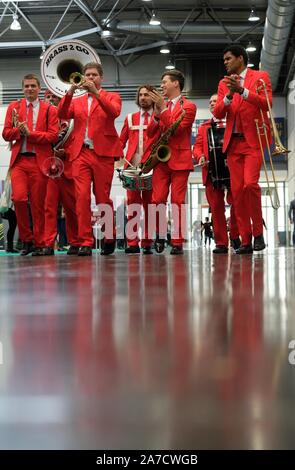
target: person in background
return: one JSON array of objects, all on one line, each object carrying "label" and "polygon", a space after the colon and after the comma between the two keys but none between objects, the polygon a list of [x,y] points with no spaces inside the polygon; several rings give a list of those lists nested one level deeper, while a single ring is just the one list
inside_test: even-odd
[{"label": "person in background", "polygon": [[[292,241],[294,248],[295,246],[295,198],[290,202],[290,206],[288,211],[288,215],[290,223],[293,224],[293,228]],[[295,194],[294,195],[295,197]]]}]

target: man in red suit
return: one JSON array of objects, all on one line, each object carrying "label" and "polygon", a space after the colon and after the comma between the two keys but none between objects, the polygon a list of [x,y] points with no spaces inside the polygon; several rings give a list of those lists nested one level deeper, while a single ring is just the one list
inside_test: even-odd
[{"label": "man in red suit", "polygon": [[[169,146],[171,150],[171,156],[167,163],[160,162],[154,169],[153,178],[153,202],[156,206],[166,204],[170,187],[171,189],[171,197],[173,228],[171,243],[172,247],[171,254],[183,254],[183,247],[185,227],[185,203],[189,173],[193,170],[193,164],[191,148],[191,132],[196,113],[196,106],[180,94],[183,89],[185,79],[183,73],[177,70],[172,70],[163,74],[161,84],[162,94],[156,91],[148,92],[154,103],[154,117],[148,126],[147,133],[150,138],[157,140],[159,136],[171,128],[176,126],[169,140]],[[165,236],[162,232],[159,217],[157,217],[156,224],[156,236],[155,247],[157,252],[160,253],[164,250]],[[168,98],[168,107],[164,100],[164,96]]]},{"label": "man in red suit", "polygon": [[[115,119],[121,114],[121,99],[118,93],[108,92],[101,88],[103,76],[103,70],[101,65],[97,63],[89,63],[84,66],[84,79],[81,85],[72,85],[59,105],[59,119],[74,119],[73,137],[67,150],[72,162],[73,175],[75,182],[77,200],[76,205],[78,220],[78,231],[80,243],[79,256],[92,256],[93,236],[91,222],[91,183],[93,183],[93,190],[97,205],[101,204],[102,212],[106,213],[105,235],[102,246],[101,255],[108,255],[114,252],[115,246],[115,234],[113,205],[110,194],[114,170],[114,159],[123,156],[122,146],[114,124]],[[79,87],[86,89],[88,93],[72,100],[74,92]]]},{"label": "man in red suit", "polygon": [[[223,138],[224,128],[224,123],[213,117],[200,126],[193,150],[193,154],[197,161],[202,167],[202,175],[203,183],[206,189],[206,196],[211,210],[213,223],[214,237],[216,246],[212,253],[219,254],[228,253],[228,236],[227,225],[225,215],[225,189],[227,189],[227,200],[230,205],[232,201],[230,190],[229,172],[226,166],[221,165],[225,156],[222,154],[220,146]],[[233,206],[231,206],[230,227],[230,235],[231,243],[234,248],[238,248],[240,244],[239,234]],[[209,159],[208,132],[209,136],[210,146],[214,143],[215,149],[213,157],[221,161],[215,163]],[[209,101],[209,108],[212,114],[217,101],[217,94],[213,94]],[[216,165],[218,171],[214,171]]]},{"label": "man in red suit", "polygon": [[[232,45],[225,48],[223,57],[226,70],[228,75],[220,81],[218,91],[218,100],[213,113],[218,120],[226,117],[226,128],[224,137],[223,150],[227,154],[231,180],[231,187],[235,212],[242,241],[242,245],[235,252],[239,254],[251,254],[254,250],[259,251],[265,248],[263,233],[263,224],[261,202],[261,189],[258,183],[262,161],[262,156],[255,121],[259,121],[257,125],[262,126],[261,109],[266,123],[268,138],[271,143],[269,122],[267,114],[268,106],[265,92],[261,80],[265,83],[270,103],[272,102],[272,92],[270,80],[268,74],[262,71],[254,71],[247,67],[248,58],[246,50],[242,47],[237,45]],[[265,139],[262,135],[262,146],[266,145]],[[252,234],[254,238],[254,243],[252,247]]]},{"label": "man in red suit", "polygon": [[[27,74],[22,81],[22,87],[25,98],[11,103],[7,110],[3,132],[3,138],[11,143],[11,159],[10,163],[12,187],[12,195],[18,223],[20,238],[23,243],[23,248],[19,254],[26,255],[32,252],[35,255],[42,255],[44,244],[44,228],[45,214],[44,210],[47,182],[47,178],[41,171],[45,159],[52,156],[52,144],[58,140],[58,122],[56,108],[39,100],[40,84],[39,78],[33,74]],[[28,205],[30,201],[33,226],[33,231],[31,230]]]},{"label": "man in red suit", "polygon": [[[128,147],[125,159],[126,159],[125,168],[129,168],[128,161],[135,167],[138,167],[140,163],[146,146],[147,140],[146,130],[149,123],[152,118],[153,112],[153,103],[151,98],[148,94],[148,91],[152,91],[155,88],[148,84],[140,86],[137,92],[136,104],[140,107],[140,111],[129,115],[125,118],[120,137],[121,142],[124,148],[128,140]],[[152,190],[137,191],[135,190],[127,190],[127,199],[128,221],[132,220],[134,216],[131,206],[133,204],[142,205],[144,210],[144,237],[141,241],[141,245],[144,254],[152,254],[152,240],[148,234],[148,208],[152,201]],[[139,225],[135,225],[134,236],[131,238],[127,236],[128,247],[124,250],[128,254],[136,253],[140,253],[138,233]]]},{"label": "man in red suit", "polygon": [[[45,205],[45,247],[43,250],[44,255],[54,255],[54,246],[57,235],[57,215],[59,202],[61,202],[65,212],[66,218],[66,228],[67,238],[70,244],[70,248],[67,252],[68,255],[77,255],[79,250],[78,227],[76,209],[75,187],[72,175],[72,167],[67,150],[70,143],[71,133],[63,146],[59,146],[54,152],[55,156],[63,161],[64,166],[64,170],[61,176],[56,178],[49,178],[47,185],[47,189]],[[51,93],[50,90],[46,90],[44,99],[50,101],[53,105],[57,107],[60,101],[59,97]],[[70,123],[66,121],[60,121],[60,139],[64,135]]]}]

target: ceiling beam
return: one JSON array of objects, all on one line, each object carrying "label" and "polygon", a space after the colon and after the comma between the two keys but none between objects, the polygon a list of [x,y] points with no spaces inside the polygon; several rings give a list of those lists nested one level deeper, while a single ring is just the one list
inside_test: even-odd
[{"label": "ceiling beam", "polygon": [[205,2],[209,9],[211,13],[211,16],[208,11],[208,15],[216,22],[220,25],[231,42],[233,42],[233,38],[229,30],[228,29],[220,19],[217,14],[212,7],[209,1],[207,1]]},{"label": "ceiling beam", "polygon": [[50,39],[52,39],[53,38],[55,33],[58,29],[64,18],[71,6],[74,0],[70,0],[70,1],[63,13],[54,29],[51,34],[49,38]]},{"label": "ceiling beam", "polygon": [[[173,39],[173,41],[177,41],[178,38],[181,34],[186,24],[189,20],[197,8],[198,7],[194,7],[189,13],[182,24],[179,29],[175,35]],[[199,16],[203,13],[201,12],[200,11]],[[198,17],[197,15],[197,18],[194,20],[195,22]]]}]

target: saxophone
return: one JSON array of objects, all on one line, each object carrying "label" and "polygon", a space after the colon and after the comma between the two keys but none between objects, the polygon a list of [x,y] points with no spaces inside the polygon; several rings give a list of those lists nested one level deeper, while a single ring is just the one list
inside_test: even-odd
[{"label": "saxophone", "polygon": [[170,159],[171,155],[171,149],[168,144],[170,138],[175,132],[179,126],[183,119],[185,115],[185,111],[183,108],[183,101],[181,98],[180,103],[182,110],[180,117],[166,130],[152,146],[150,155],[144,163],[140,164],[141,172],[144,174],[149,173],[159,162],[166,163]]}]

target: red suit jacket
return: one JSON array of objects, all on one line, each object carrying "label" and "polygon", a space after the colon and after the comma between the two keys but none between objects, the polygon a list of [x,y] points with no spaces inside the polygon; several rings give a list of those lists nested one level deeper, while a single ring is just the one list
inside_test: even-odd
[{"label": "red suit jacket", "polygon": [[[211,119],[205,122],[199,127],[197,136],[196,141],[193,148],[193,154],[198,164],[201,157],[205,155],[206,161],[209,161],[209,152],[208,145],[207,130],[211,125]],[[202,180],[204,185],[206,186],[208,175],[208,165],[205,165],[202,169]]]},{"label": "red suit jacket", "polygon": [[[128,146],[126,156],[125,155],[126,160],[130,162],[137,150],[139,137],[139,131],[136,129],[132,130],[129,126],[128,119],[128,115],[124,121],[123,127],[121,131],[120,138],[123,147],[124,149],[128,140]],[[137,127],[140,123],[140,111],[132,114],[132,124]],[[145,130],[143,131],[144,137],[144,149],[150,145],[148,141],[147,131]],[[129,166],[126,162],[123,168],[128,168]],[[153,119],[153,114],[150,118]]]},{"label": "red suit jacket", "polygon": [[88,117],[88,94],[72,99],[72,95],[66,94],[61,101],[58,108],[58,115],[60,119],[69,119],[74,118],[74,128],[71,137],[71,141],[67,149],[67,153],[69,153],[71,161],[75,160],[81,152],[88,120],[88,135],[93,141],[95,153],[100,156],[109,157],[119,157],[123,156],[123,151],[121,143],[114,124],[115,119],[120,115],[121,109],[121,99],[119,94],[101,90],[99,99],[93,97],[89,118]]},{"label": "red suit jacket", "polygon": [[[52,144],[58,140],[59,128],[56,108],[42,101],[40,101],[39,111],[35,130],[31,132],[30,136],[27,138],[27,142],[34,145],[36,153],[36,160],[39,167],[41,169],[43,161],[52,155]],[[13,109],[15,108],[19,115],[19,122],[26,121],[26,99],[20,99],[22,100],[11,102],[7,110],[4,126],[3,133],[2,133],[4,140],[12,142],[11,153],[10,167],[14,166],[18,153],[20,152],[23,140],[18,128],[13,127],[12,119]]]},{"label": "red suit jacket", "polygon": [[[242,98],[238,93],[235,93],[231,104],[226,107],[223,101],[224,96],[228,94],[228,89],[225,83],[221,79],[218,89],[218,100],[215,106],[213,114],[218,119],[222,119],[226,116],[226,125],[223,148],[223,152],[226,152],[234,128],[235,118],[238,112],[242,125],[242,129],[246,140],[250,147],[259,148],[259,141],[256,130],[255,119],[259,120],[259,127],[262,123],[260,109],[262,109],[265,121],[268,126],[268,137],[270,142],[272,141],[267,113],[268,108],[265,93],[261,86],[257,93],[257,80],[260,78],[264,80],[269,98],[270,104],[272,104],[272,92],[271,85],[268,73],[263,71],[257,71],[247,68],[247,71],[243,86],[250,91],[247,99]],[[265,140],[263,137],[262,142],[265,148]]]},{"label": "red suit jacket", "polygon": [[[184,113],[186,114],[175,132],[171,137],[168,144],[171,149],[171,157],[167,164],[171,170],[193,170],[193,163],[191,147],[191,135],[192,125],[195,119],[197,106],[182,96]],[[152,119],[148,126],[147,133],[148,137],[152,139],[152,141],[157,141],[160,135],[166,131],[180,116],[182,111],[179,99],[171,113],[168,109],[161,113],[159,123]],[[149,154],[145,154],[142,160],[144,161],[148,158]]]}]

